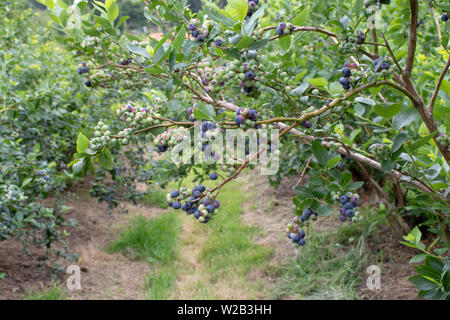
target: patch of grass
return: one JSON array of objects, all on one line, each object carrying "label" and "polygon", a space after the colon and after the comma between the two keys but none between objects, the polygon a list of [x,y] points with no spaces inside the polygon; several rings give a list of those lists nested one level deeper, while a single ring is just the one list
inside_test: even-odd
[{"label": "patch of grass", "polygon": [[56,287],[51,288],[43,291],[27,292],[24,297],[25,300],[63,300],[67,299],[65,294],[60,288]]},{"label": "patch of grass", "polygon": [[365,271],[364,267],[368,265],[371,258],[367,250],[360,250],[367,238],[376,228],[379,222],[367,220],[349,225],[344,225],[336,229],[327,229],[317,234],[312,233],[312,237],[308,239],[306,245],[298,250],[298,256],[290,264],[276,268],[276,276],[278,280],[271,293],[273,299],[279,299],[289,296],[293,296],[302,299],[359,299],[357,287],[361,280],[361,276]]},{"label": "patch of grass", "polygon": [[121,234],[119,239],[113,242],[108,246],[107,251],[111,253],[121,252],[135,259],[146,261],[151,264],[156,263],[167,263],[176,258],[177,254],[177,246],[178,238],[181,228],[180,218],[176,213],[172,212],[163,214],[157,218],[148,219],[142,216],[138,216],[133,219],[125,230]]},{"label": "patch of grass", "polygon": [[268,263],[268,258],[273,252],[273,248],[269,247],[264,247],[256,243],[256,235],[260,232],[259,228],[250,226],[243,224],[240,216],[242,213],[242,204],[246,199],[246,195],[239,190],[241,183],[234,181],[222,189],[218,199],[221,203],[220,211],[208,225],[198,225],[198,228],[207,228],[208,237],[205,243],[199,257],[210,268],[210,272],[216,277],[229,275],[233,272],[233,277],[239,277],[244,275],[253,269],[262,267]]},{"label": "patch of grass", "polygon": [[156,207],[164,209],[168,208],[167,202],[166,202],[165,198],[166,192],[163,192],[165,191],[161,189],[157,189],[153,191],[151,191],[143,197],[141,201],[145,204],[147,205]]},{"label": "patch of grass", "polygon": [[147,298],[151,300],[164,300],[169,299],[172,292],[175,286],[176,274],[177,274],[176,270],[172,267],[165,267],[150,275],[147,279],[144,287],[147,294]]}]

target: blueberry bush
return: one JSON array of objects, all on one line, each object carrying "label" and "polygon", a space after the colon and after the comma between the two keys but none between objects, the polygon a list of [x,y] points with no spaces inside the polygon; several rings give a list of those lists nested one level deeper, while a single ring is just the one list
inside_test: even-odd
[{"label": "blueberry bush", "polygon": [[[448,13],[450,6],[446,1],[389,0],[321,1],[287,1],[229,0],[223,9],[212,2],[205,2],[202,12],[192,13],[186,1],[143,1],[145,17],[160,28],[162,39],[122,32],[120,27],[128,18],[119,16],[119,8],[115,0],[91,1],[92,10],[87,1],[41,0],[59,31],[58,41],[85,63],[79,66],[78,72],[87,77],[79,81],[91,89],[112,88],[118,83],[135,94],[148,85],[159,90],[146,101],[118,97],[114,104],[115,120],[110,117],[100,118],[88,135],[78,134],[76,158],[69,164],[75,177],[84,174],[95,167],[112,168],[121,148],[126,151],[138,145],[150,145],[152,150],[161,154],[171,153],[178,145],[195,139],[192,158],[201,157],[203,163],[181,164],[174,159],[176,170],[196,172],[199,184],[192,189],[182,187],[167,194],[166,200],[171,207],[191,214],[202,223],[211,222],[220,209],[216,196],[226,184],[247,169],[256,169],[252,161],[267,152],[269,163],[279,163],[279,170],[268,178],[273,185],[280,185],[282,177],[300,175],[293,199],[295,217],[286,230],[288,238],[297,246],[305,246],[312,223],[321,217],[335,215],[338,220],[351,223],[363,218],[360,209],[367,197],[379,213],[385,215],[396,233],[404,235],[415,229],[415,236],[407,236],[406,243],[425,252],[411,262],[424,262],[412,282],[418,286],[422,297],[446,299],[449,291],[448,253],[450,237],[449,222],[449,107],[450,85],[448,71],[450,65]],[[225,155],[226,162],[220,162],[223,150],[214,149],[212,141],[221,138],[226,129],[258,134],[257,147],[248,139],[237,149],[237,155]],[[431,244],[427,250],[417,235],[418,227]],[[200,183],[206,179],[217,181],[216,187],[207,188]],[[266,131],[272,134],[267,141],[261,141],[261,135]]]},{"label": "blueberry bush", "polygon": [[[44,14],[27,9],[27,1],[1,1],[0,8],[2,29],[0,33],[0,80],[0,242],[13,237],[20,239],[27,254],[31,245],[46,248],[48,258],[52,252],[62,258],[75,258],[64,246],[65,227],[77,225],[75,220],[66,218],[67,209],[59,195],[79,181],[67,167],[77,149],[72,139],[82,132],[87,135],[94,133],[93,128],[100,119],[110,121],[112,117],[110,110],[111,105],[125,97],[138,101],[151,92],[136,92],[125,89],[126,84],[110,83],[111,87],[98,90],[87,87],[85,83],[92,72],[87,66],[87,61],[77,54],[67,55],[59,42],[61,35],[51,31],[51,21],[48,26]],[[168,161],[156,161],[150,156],[143,157],[142,146],[136,146],[132,149],[124,150],[112,149],[111,156],[118,156],[113,165],[95,168],[95,180],[92,184],[91,193],[101,201],[106,201],[111,209],[122,200],[138,200],[143,194],[135,190],[137,181],[149,182],[157,179],[163,183],[184,172]]]}]

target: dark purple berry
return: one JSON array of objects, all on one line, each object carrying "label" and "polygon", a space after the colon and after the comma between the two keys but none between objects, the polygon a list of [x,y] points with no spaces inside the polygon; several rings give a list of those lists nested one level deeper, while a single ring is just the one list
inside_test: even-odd
[{"label": "dark purple berry", "polygon": [[349,67],[345,67],[342,69],[342,73],[343,77],[347,78],[351,77],[352,73],[350,68]]},{"label": "dark purple berry", "polygon": [[350,81],[349,79],[345,77],[342,77],[339,79],[339,83],[343,86],[348,86],[350,85]]}]

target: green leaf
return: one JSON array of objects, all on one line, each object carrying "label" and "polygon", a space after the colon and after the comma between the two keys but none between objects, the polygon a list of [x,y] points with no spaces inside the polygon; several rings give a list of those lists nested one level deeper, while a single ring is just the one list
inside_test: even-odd
[{"label": "green leaf", "polygon": [[245,22],[244,27],[245,34],[250,35],[253,31],[256,25],[257,21],[258,18],[264,14],[264,11],[267,5],[265,4],[264,4],[255,12],[252,15],[249,19]]},{"label": "green leaf", "polygon": [[312,150],[317,161],[324,167],[326,166],[328,161],[330,157],[328,151],[323,147],[319,141],[315,140],[312,143]]},{"label": "green leaf", "polygon": [[85,163],[85,158],[80,159],[80,160],[73,164],[72,169],[74,177],[75,176],[80,176],[83,171],[83,170]]},{"label": "green leaf", "polygon": [[7,274],[3,272],[1,273],[0,274],[0,280],[4,278],[6,275]]},{"label": "green leaf", "polygon": [[405,132],[400,132],[395,138],[393,143],[391,147],[391,152],[393,153],[395,152],[401,147],[408,137],[408,134]]},{"label": "green leaf", "polygon": [[299,185],[294,188],[295,192],[296,190],[297,195],[301,196],[303,198],[307,199],[311,199],[315,198],[313,192],[308,188],[304,186]]},{"label": "green leaf", "polygon": [[408,148],[408,149],[410,152],[414,151],[427,143],[428,143],[436,133],[438,131],[436,131],[423,137],[417,140],[411,144]]},{"label": "green leaf", "polygon": [[394,127],[398,130],[414,121],[418,118],[419,114],[418,113],[414,108],[410,108],[397,114],[392,120],[392,123]]},{"label": "green leaf", "polygon": [[76,144],[76,149],[78,153],[84,153],[89,146],[90,145],[90,141],[84,134],[80,132],[77,139]]},{"label": "green leaf", "polygon": [[381,162],[382,166],[382,170],[386,173],[389,172],[395,168],[395,162],[391,160],[384,160],[382,161]]},{"label": "green leaf", "polygon": [[387,103],[383,104],[377,104],[373,109],[377,115],[378,115],[386,119],[390,119],[391,118],[400,112],[401,108],[401,104],[396,104]]},{"label": "green leaf", "polygon": [[133,53],[144,57],[150,60],[153,58],[151,56],[146,49],[140,46],[134,45],[130,43],[127,43],[126,46],[129,51]]},{"label": "green leaf", "polygon": [[114,1],[109,8],[110,9],[107,9],[108,20],[112,23],[115,21],[119,14],[119,8],[118,6]]},{"label": "green leaf", "polygon": [[173,44],[174,51],[175,53],[179,51],[185,39],[186,33],[185,27],[183,26],[182,26],[175,39],[173,43]]},{"label": "green leaf", "polygon": [[194,111],[194,117],[199,120],[212,120],[214,116],[214,114],[203,105],[199,105]]},{"label": "green leaf", "polygon": [[415,276],[409,278],[408,280],[415,285],[418,289],[427,291],[435,289],[437,286],[436,284],[426,279],[419,275],[415,275]]},{"label": "green leaf", "polygon": [[420,254],[419,254],[413,257],[409,260],[409,263],[419,263],[423,261],[427,255],[424,253]]},{"label": "green leaf", "polygon": [[376,104],[374,100],[368,98],[359,97],[355,98],[356,103],[357,102],[361,102],[360,103],[368,105],[373,107]]},{"label": "green leaf", "polygon": [[341,157],[339,156],[336,157],[331,159],[327,161],[327,165],[326,166],[327,168],[331,168],[338,164],[341,160]]},{"label": "green leaf", "polygon": [[22,188],[23,188],[29,184],[29,183],[34,179],[30,177],[26,179],[25,179],[22,184]]},{"label": "green leaf", "polygon": [[309,88],[309,84],[307,83],[303,83],[298,86],[298,87],[294,89],[289,92],[289,95],[298,96],[302,96],[305,91]]},{"label": "green leaf", "polygon": [[113,157],[110,151],[106,149],[100,154],[99,159],[99,163],[101,167],[108,170],[112,170],[113,168]]},{"label": "green leaf", "polygon": [[356,181],[358,182],[354,182],[350,184],[350,185],[346,187],[346,189],[351,191],[356,190],[357,190],[363,186],[364,184],[364,182],[362,181]]},{"label": "green leaf", "polygon": [[292,25],[293,24],[296,26],[306,26],[309,18],[309,14],[310,10],[309,7],[306,7],[302,9],[292,21]]},{"label": "green leaf", "polygon": [[411,229],[410,234],[413,238],[414,243],[418,243],[421,239],[422,234],[419,228],[417,226],[412,230]]},{"label": "green leaf", "polygon": [[237,48],[242,49],[249,47],[254,41],[253,37],[245,36],[244,37],[243,36],[239,42],[238,41]]},{"label": "green leaf", "polygon": [[316,211],[317,212],[319,216],[326,217],[331,215],[334,211],[332,206],[327,204],[320,204]]},{"label": "green leaf", "polygon": [[248,1],[246,0],[228,0],[228,4],[225,8],[225,12],[226,12],[235,18],[237,18],[237,20],[244,21],[247,15],[248,9]]},{"label": "green leaf", "polygon": [[248,48],[250,50],[256,50],[265,47],[269,41],[268,39],[261,39],[263,40],[259,40],[253,41]]},{"label": "green leaf", "polygon": [[225,16],[213,6],[209,6],[205,8],[205,12],[211,20],[212,20],[218,23],[223,26],[227,27],[228,28],[233,28],[235,22],[231,19]]},{"label": "green leaf", "polygon": [[291,49],[292,41],[292,37],[289,35],[285,35],[287,36],[283,36],[278,39],[279,44],[281,48],[285,51],[289,51],[290,47]]},{"label": "green leaf", "polygon": [[352,175],[349,171],[345,171],[342,175],[340,179],[340,184],[342,188],[344,188],[350,183],[352,179]]},{"label": "green leaf", "polygon": [[318,87],[322,87],[327,88],[328,86],[328,81],[324,78],[312,78],[307,81],[312,85]]}]

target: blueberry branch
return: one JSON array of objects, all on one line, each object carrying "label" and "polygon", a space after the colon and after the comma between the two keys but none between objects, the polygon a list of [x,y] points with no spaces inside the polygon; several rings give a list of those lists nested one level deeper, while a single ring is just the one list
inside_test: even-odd
[{"label": "blueberry branch", "polygon": [[450,66],[450,55],[448,59],[448,60],[438,79],[437,83],[435,88],[431,99],[428,107],[431,114],[433,113],[433,109],[435,101],[437,97],[439,90],[444,78],[446,73],[448,70]]}]

